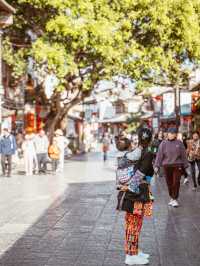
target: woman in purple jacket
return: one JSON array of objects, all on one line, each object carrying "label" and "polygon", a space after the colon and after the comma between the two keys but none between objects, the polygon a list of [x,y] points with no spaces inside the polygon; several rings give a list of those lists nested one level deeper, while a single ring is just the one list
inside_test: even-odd
[{"label": "woman in purple jacket", "polygon": [[178,207],[179,205],[178,201],[177,201],[179,196],[180,184],[181,177],[184,172],[188,167],[189,166],[184,145],[180,140],[177,140],[177,132],[178,134],[177,128],[169,128],[168,131],[168,139],[163,141],[159,147],[159,148],[154,166],[155,166],[155,172],[158,172],[159,168],[163,165],[164,172],[166,179],[166,181],[168,188],[170,199],[169,205],[174,207]]}]

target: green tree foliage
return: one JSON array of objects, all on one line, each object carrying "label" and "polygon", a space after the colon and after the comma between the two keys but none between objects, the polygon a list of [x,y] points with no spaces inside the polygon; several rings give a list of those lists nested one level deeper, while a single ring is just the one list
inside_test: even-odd
[{"label": "green tree foliage", "polygon": [[[11,0],[7,2],[16,8],[15,22],[9,31],[10,42],[18,44],[14,48],[8,48],[8,40],[4,57],[8,63],[13,66],[14,71],[19,75],[26,70],[25,65],[28,56],[32,56],[39,65],[48,64],[48,71],[53,71],[60,80],[54,98],[59,97],[61,90],[78,90],[76,99],[84,97],[84,92],[92,89],[99,80],[108,79],[115,75],[121,74],[126,75],[137,81],[139,90],[146,85],[155,83],[164,84],[181,84],[187,80],[188,72],[183,66],[186,61],[197,65],[200,57],[200,0],[194,0],[97,0]],[[36,41],[31,41],[27,33],[29,29],[37,35]],[[69,102],[61,111],[60,118],[69,108]]]}]

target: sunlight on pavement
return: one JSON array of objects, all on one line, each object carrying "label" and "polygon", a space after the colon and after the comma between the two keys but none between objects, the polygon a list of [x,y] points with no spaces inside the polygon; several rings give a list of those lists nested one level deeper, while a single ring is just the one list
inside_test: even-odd
[{"label": "sunlight on pavement", "polygon": [[102,182],[112,181],[115,180],[114,162],[113,158],[104,163],[102,160],[101,155],[92,154],[83,160],[72,160],[66,162],[64,174],[52,175],[44,175],[28,177],[24,176],[15,176],[9,180],[5,179],[0,180],[1,183],[0,192],[2,196],[0,200],[0,210],[2,214],[0,220],[0,237],[3,241],[0,240],[0,252],[1,256],[14,245],[17,241],[25,236],[34,234],[36,232],[31,232],[31,228],[38,224],[43,217],[47,215],[47,219],[46,221],[47,225],[54,222],[54,217],[48,209],[53,205],[60,201],[69,188],[70,184]]}]

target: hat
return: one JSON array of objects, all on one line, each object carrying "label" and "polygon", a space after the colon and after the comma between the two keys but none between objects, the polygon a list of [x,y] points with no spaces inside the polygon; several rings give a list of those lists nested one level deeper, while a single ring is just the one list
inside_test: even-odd
[{"label": "hat", "polygon": [[61,129],[57,129],[55,132],[56,135],[63,136],[63,131]]},{"label": "hat", "polygon": [[168,132],[167,130],[168,133],[177,134],[178,133],[178,129],[175,127],[172,127],[168,128]]}]

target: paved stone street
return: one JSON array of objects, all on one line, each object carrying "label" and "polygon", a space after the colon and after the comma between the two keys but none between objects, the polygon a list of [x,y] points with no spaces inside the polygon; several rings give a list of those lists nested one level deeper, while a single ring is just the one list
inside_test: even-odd
[{"label": "paved stone street", "polygon": [[[36,176],[32,177],[14,176],[10,179],[6,178],[0,178],[0,254],[0,265],[9,266],[116,266],[124,265],[123,239],[124,235],[123,224],[123,214],[115,212],[116,200],[116,193],[114,187],[114,165],[112,160],[104,164],[98,154],[78,157],[66,163],[64,176]],[[200,192],[193,192],[190,186],[182,186],[181,201],[181,207],[177,209],[170,209],[167,205],[168,199],[165,185],[162,179],[158,179],[153,186],[154,195],[156,199],[154,209],[154,218],[145,220],[141,240],[141,247],[152,255],[150,265],[155,266],[200,266],[200,209],[199,205],[200,199]]]}]

